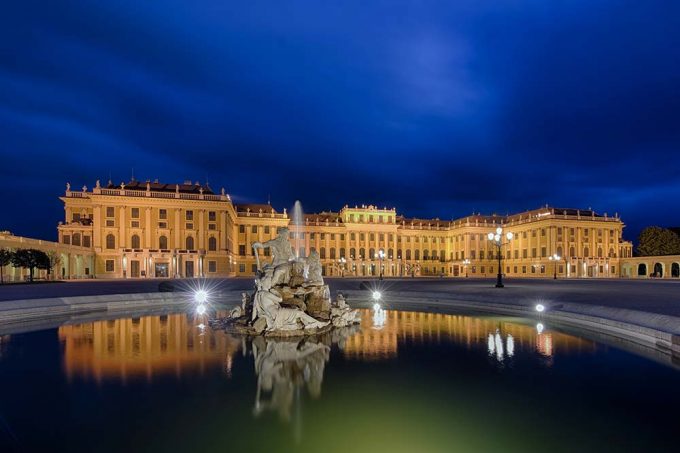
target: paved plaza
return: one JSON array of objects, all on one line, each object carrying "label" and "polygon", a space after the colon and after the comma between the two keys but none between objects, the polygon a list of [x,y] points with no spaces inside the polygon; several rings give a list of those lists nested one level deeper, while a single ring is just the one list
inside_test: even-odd
[{"label": "paved plaza", "polygon": [[[427,278],[407,279],[388,279],[381,281],[374,279],[326,278],[332,292],[346,290],[359,290],[363,282],[368,282],[369,286],[381,289],[385,295],[385,303],[389,305],[389,292],[402,292],[446,293],[447,297],[470,301],[527,304],[542,302],[548,304],[571,303],[588,304],[630,309],[676,316],[680,316],[680,281],[656,280],[563,280],[507,279],[505,288],[495,288],[493,279],[431,279]],[[136,280],[98,280],[29,284],[16,284],[0,286],[0,301],[43,298],[113,294],[127,294],[149,292],[157,292],[159,283],[169,280],[140,279]],[[232,278],[206,281],[222,290],[250,290],[254,286],[251,278]],[[170,280],[178,287],[190,287],[193,282],[188,280]]]}]

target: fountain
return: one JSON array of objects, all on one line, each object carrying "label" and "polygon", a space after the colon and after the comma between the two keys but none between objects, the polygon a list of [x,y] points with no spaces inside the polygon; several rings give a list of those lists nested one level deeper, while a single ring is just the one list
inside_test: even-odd
[{"label": "fountain", "polygon": [[[277,237],[263,243],[257,242],[251,244],[257,260],[257,275],[255,281],[255,292],[251,295],[243,292],[241,305],[232,310],[229,317],[212,321],[213,328],[224,328],[227,332],[251,335],[281,336],[304,336],[322,333],[335,328],[341,328],[361,323],[358,313],[347,305],[343,295],[339,294],[335,301],[331,300],[329,287],[324,282],[322,275],[322,267],[318,252],[312,251],[308,257],[298,257],[292,249],[288,227],[278,227]],[[273,262],[261,266],[258,253],[259,249],[270,249]],[[296,202],[294,210],[294,221],[297,214],[301,217],[300,203]]]},{"label": "fountain", "polygon": [[304,220],[304,216],[301,203],[299,200],[296,200],[293,207],[292,216],[292,222],[295,226],[294,230],[295,238],[295,256],[299,258],[300,254],[299,255],[301,240],[301,233],[303,230]]}]

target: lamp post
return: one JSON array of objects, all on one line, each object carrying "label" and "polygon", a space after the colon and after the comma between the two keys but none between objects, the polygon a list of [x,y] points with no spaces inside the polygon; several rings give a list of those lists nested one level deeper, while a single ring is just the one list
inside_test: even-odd
[{"label": "lamp post", "polygon": [[[487,236],[489,241],[490,241],[497,247],[498,261],[498,268],[497,281],[495,287],[499,288],[503,288],[504,286],[502,279],[502,246],[509,243],[513,239],[513,235],[511,232],[507,232],[504,237],[503,232],[503,228],[498,227],[495,232],[496,233],[490,232]],[[503,243],[503,238],[507,238],[507,242]]]},{"label": "lamp post", "polygon": [[381,249],[375,254],[375,258],[379,260],[379,267],[380,265],[379,272],[379,280],[383,280],[383,262],[385,255],[384,251]]},{"label": "lamp post", "polygon": [[556,262],[555,263],[554,266],[554,278],[556,281],[557,277],[557,270],[558,262],[561,258],[558,254],[554,254],[548,258],[550,259],[548,260]]},{"label": "lamp post", "polygon": [[468,265],[470,264],[470,260],[469,259],[465,259],[464,261],[463,259],[463,263],[465,271],[465,276],[467,279],[468,275]]},{"label": "lamp post", "polygon": [[346,260],[344,257],[341,257],[338,261],[338,262],[340,266],[341,273],[341,277],[344,277],[345,268]]}]

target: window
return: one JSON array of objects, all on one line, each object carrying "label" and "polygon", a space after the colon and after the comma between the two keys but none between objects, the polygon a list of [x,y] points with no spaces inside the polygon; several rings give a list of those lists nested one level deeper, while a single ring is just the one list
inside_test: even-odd
[{"label": "window", "polygon": [[320,256],[320,259],[325,259],[325,247],[321,247],[319,252]]},{"label": "window", "polygon": [[107,207],[106,210],[106,217],[114,217],[115,215],[115,208],[113,207]]},{"label": "window", "polygon": [[140,226],[140,225],[139,221],[137,221],[133,220],[132,222],[131,220],[131,228],[139,228]]},{"label": "window", "polygon": [[159,212],[159,219],[166,220],[167,218],[167,210],[165,209],[160,209]]},{"label": "window", "polygon": [[264,233],[268,235],[269,233],[270,235],[270,228],[269,226],[265,226],[264,229]]},{"label": "window", "polygon": [[131,208],[131,218],[139,219],[139,208]]},{"label": "window", "polygon": [[208,229],[213,231],[216,230],[216,224],[212,223],[211,222],[208,226]]},{"label": "window", "polygon": [[185,213],[185,220],[190,221],[194,220],[193,219],[193,210],[187,210]]},{"label": "window", "polygon": [[105,271],[108,272],[114,272],[115,269],[114,260],[106,260],[105,263]]},{"label": "window", "polygon": [[532,258],[536,258],[537,256],[537,250],[536,248],[532,248]]},{"label": "window", "polygon": [[106,248],[109,249],[115,249],[116,245],[115,236],[112,234],[108,234],[106,237]]},{"label": "window", "polygon": [[194,224],[192,223],[186,223],[185,227],[190,230],[194,228]]},{"label": "window", "polygon": [[184,247],[188,250],[193,250],[194,248],[194,239],[192,236],[188,236],[186,239],[185,243],[186,247]]},{"label": "window", "polygon": [[115,221],[110,219],[107,219],[106,222],[106,226],[109,227],[114,227],[115,225]]},{"label": "window", "polygon": [[243,225],[239,225],[239,233],[245,233],[245,226]]},{"label": "window", "polygon": [[168,242],[167,237],[163,235],[159,237],[159,248],[162,249],[167,249],[168,247]]},{"label": "window", "polygon": [[375,241],[375,235],[374,233],[370,233],[369,236],[369,240],[371,241]]},{"label": "window", "polygon": [[136,249],[140,249],[140,237],[136,234],[131,237],[131,248]]},{"label": "window", "polygon": [[214,237],[210,237],[208,240],[208,247],[209,251],[216,251],[217,249],[217,239]]},{"label": "window", "polygon": [[239,246],[239,255],[241,256],[245,256],[246,254],[246,246],[242,244],[240,245]]},{"label": "window", "polygon": [[258,227],[255,225],[254,224],[251,228],[251,233],[253,234],[257,234],[258,230]]},{"label": "window", "polygon": [[245,264],[239,264],[239,272],[241,273],[245,273]]},{"label": "window", "polygon": [[252,264],[251,267],[251,271],[252,273],[256,273],[257,271],[257,266],[256,264]]},{"label": "window", "polygon": [[542,247],[541,250],[541,257],[546,257],[547,255],[547,249],[546,247]]},{"label": "window", "polygon": [[345,248],[340,248],[339,254],[340,252],[340,258],[344,258],[346,257],[345,254]]},{"label": "window", "polygon": [[81,237],[79,233],[74,233],[72,236],[72,245],[76,246],[80,246],[81,244]]},{"label": "window", "polygon": [[86,247],[90,247],[91,245],[91,237],[89,236],[83,236],[83,246]]},{"label": "window", "polygon": [[217,272],[217,262],[215,261],[208,261],[208,271],[209,273],[213,273]]},{"label": "window", "polygon": [[208,220],[212,222],[216,221],[216,212],[214,211],[209,211],[208,216]]},{"label": "window", "polygon": [[543,228],[541,230],[541,236],[545,236],[546,234],[546,230],[547,229]]},{"label": "window", "polygon": [[355,259],[356,257],[356,249],[354,248],[350,248],[350,259]]},{"label": "window", "polygon": [[64,235],[63,238],[63,243],[66,244],[71,244],[71,236],[69,235]]},{"label": "window", "polygon": [[167,228],[167,222],[159,222],[158,224],[158,228],[165,229]]},{"label": "window", "polygon": [[351,233],[350,236],[350,240],[354,241],[355,239],[356,241],[356,235],[355,233]]},{"label": "window", "polygon": [[335,259],[336,257],[336,249],[334,248],[330,248],[329,253],[330,251],[330,259]]}]

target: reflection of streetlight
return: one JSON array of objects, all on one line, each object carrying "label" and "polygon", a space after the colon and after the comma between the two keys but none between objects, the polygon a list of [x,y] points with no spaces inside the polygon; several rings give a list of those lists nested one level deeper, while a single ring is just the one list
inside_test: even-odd
[{"label": "reflection of streetlight", "polygon": [[470,260],[469,259],[465,259],[464,261],[463,259],[463,263],[465,271],[465,276],[467,279],[468,275],[468,265],[470,264]]},{"label": "reflection of streetlight", "polygon": [[548,258],[550,259],[548,260],[556,262],[555,263],[554,266],[554,279],[557,279],[557,270],[558,262],[561,258],[558,254],[554,254]]},{"label": "reflection of streetlight", "polygon": [[[504,287],[502,279],[502,255],[501,250],[503,245],[508,244],[513,239],[513,235],[511,232],[507,232],[505,236],[503,236],[503,228],[498,227],[495,232],[496,233],[490,232],[487,236],[489,241],[490,241],[497,247],[498,259],[498,270],[496,287],[500,288]],[[502,241],[504,237],[508,240],[504,244]]]},{"label": "reflection of streetlight", "polygon": [[379,260],[379,264],[380,268],[379,269],[379,280],[383,280],[383,262],[385,255],[384,251],[381,249],[375,254],[375,258]]}]

